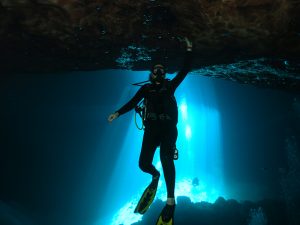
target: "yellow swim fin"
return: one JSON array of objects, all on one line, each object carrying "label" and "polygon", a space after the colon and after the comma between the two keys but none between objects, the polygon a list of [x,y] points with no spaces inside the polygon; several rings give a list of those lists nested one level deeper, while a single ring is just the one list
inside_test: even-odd
[{"label": "yellow swim fin", "polygon": [[134,213],[138,213],[143,214],[148,210],[154,199],[156,194],[158,183],[158,178],[157,180],[153,180],[150,184],[145,190],[142,195],[142,196],[139,201],[134,211]]},{"label": "yellow swim fin", "polygon": [[160,215],[157,221],[156,225],[173,225],[173,218],[172,218],[168,221],[167,222],[163,221],[162,216]]},{"label": "yellow swim fin", "polygon": [[175,206],[177,205],[169,205],[167,204],[163,209],[157,221],[156,225],[173,225],[174,223],[174,218]]}]

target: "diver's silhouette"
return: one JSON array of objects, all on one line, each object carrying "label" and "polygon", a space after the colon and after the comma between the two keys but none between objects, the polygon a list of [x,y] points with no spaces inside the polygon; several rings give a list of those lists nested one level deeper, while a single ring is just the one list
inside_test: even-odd
[{"label": "diver's silhouette", "polygon": [[152,163],[155,151],[158,146],[160,146],[160,158],[163,170],[167,188],[167,203],[162,212],[158,220],[158,224],[163,223],[172,224],[174,215],[175,205],[174,193],[175,185],[175,167],[173,158],[176,147],[177,134],[178,110],[174,92],[186,76],[190,69],[192,50],[192,43],[185,37],[187,48],[183,67],[179,73],[171,80],[166,79],[166,73],[165,68],[162,64],[157,64],[153,67],[149,76],[150,83],[144,84],[130,101],[114,113],[108,117],[108,121],[111,122],[123,114],[135,108],[142,99],[144,99],[145,107],[145,119],[144,123],[145,127],[141,152],[139,160],[139,166],[141,170],[152,175],[152,181],[143,194],[141,199],[135,211],[142,214],[145,213],[154,199],[160,174],[158,170],[154,167]]}]

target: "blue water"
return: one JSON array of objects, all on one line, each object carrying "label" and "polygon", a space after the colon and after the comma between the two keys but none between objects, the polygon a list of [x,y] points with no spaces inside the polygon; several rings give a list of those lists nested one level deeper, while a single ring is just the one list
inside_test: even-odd
[{"label": "blue water", "polygon": [[[118,219],[122,218],[124,225],[142,218],[132,216],[132,211],[126,211],[126,207],[130,209],[150,180],[150,176],[141,172],[137,166],[143,133],[135,127],[133,110],[109,124],[107,120],[108,115],[118,109],[132,97],[139,88],[129,84],[148,79],[148,72],[136,72],[116,70],[105,71],[64,73],[58,74],[13,75],[1,82],[1,154],[2,176],[0,212],[5,221],[19,221],[23,224],[88,225],[117,224]],[[249,85],[245,86],[228,81],[211,79],[190,73],[176,92],[176,96],[179,108],[178,139],[179,159],[176,163],[176,197],[186,195],[194,202],[204,201],[213,202],[220,196],[242,200],[251,200],[255,201],[266,198],[279,198],[281,191],[278,170],[287,168],[285,142],[289,128],[293,121],[290,116],[293,101],[296,96],[282,91],[256,88]],[[165,184],[162,178],[157,198],[165,200]],[[153,164],[160,168],[158,153]],[[195,187],[192,182],[196,177],[200,183]]]}]

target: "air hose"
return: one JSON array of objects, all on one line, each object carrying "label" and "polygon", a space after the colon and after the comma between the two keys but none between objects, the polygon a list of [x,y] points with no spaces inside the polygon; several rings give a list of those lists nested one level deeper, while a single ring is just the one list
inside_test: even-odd
[{"label": "air hose", "polygon": [[[136,127],[140,130],[144,130],[145,126],[144,128],[144,124],[145,108],[144,101],[141,101],[135,108],[135,117],[134,115],[135,123]],[[140,127],[138,126],[137,121],[137,114],[139,114],[142,120],[142,126]]]}]

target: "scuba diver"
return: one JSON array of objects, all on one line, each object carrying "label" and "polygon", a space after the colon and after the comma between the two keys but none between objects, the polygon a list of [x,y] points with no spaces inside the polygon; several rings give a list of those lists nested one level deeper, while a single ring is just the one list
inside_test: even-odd
[{"label": "scuba diver", "polygon": [[174,194],[175,186],[175,175],[174,152],[176,149],[178,113],[178,109],[174,93],[177,88],[184,79],[190,70],[192,55],[192,42],[185,38],[186,46],[186,50],[183,67],[172,80],[166,79],[166,68],[161,64],[154,65],[149,76],[149,82],[141,86],[133,98],[118,110],[108,116],[108,121],[111,122],[119,116],[128,112],[136,107],[140,101],[144,99],[145,110],[144,111],[144,124],[145,128],[144,133],[141,151],[139,159],[139,166],[142,171],[152,175],[152,181],[145,190],[134,212],[144,214],[150,206],[155,196],[160,176],[159,172],[152,164],[153,158],[157,147],[160,146],[160,157],[167,189],[167,201],[157,221],[157,225],[164,225],[162,224],[172,225],[174,220],[175,202]]}]

